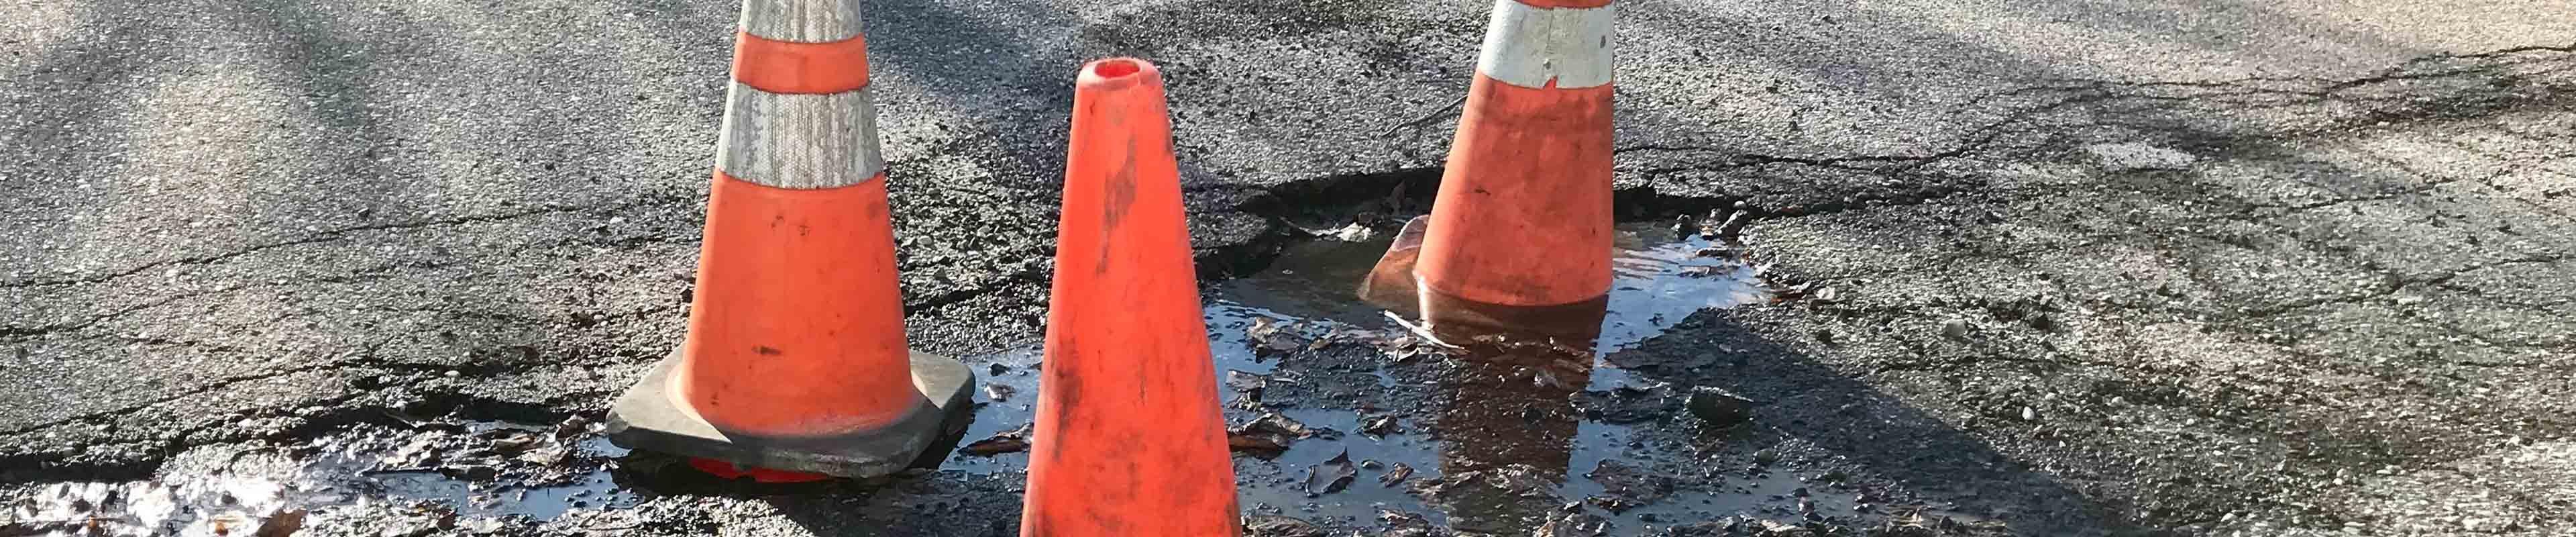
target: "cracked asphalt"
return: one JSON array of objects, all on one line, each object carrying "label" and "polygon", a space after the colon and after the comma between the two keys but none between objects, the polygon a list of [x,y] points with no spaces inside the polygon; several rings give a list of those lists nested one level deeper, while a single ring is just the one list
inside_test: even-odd
[{"label": "cracked asphalt", "polygon": [[[1777,280],[1832,290],[1830,298],[1702,313],[1623,360],[1697,364],[1675,378],[1757,392],[1766,401],[1757,418],[2026,535],[2568,535],[2576,522],[2576,243],[2576,21],[2563,1],[2454,0],[2390,3],[1637,0],[1619,6],[1618,167],[1627,217],[1672,219],[1666,207],[1738,204],[1757,215],[1742,237]],[[62,482],[143,480],[191,451],[300,441],[425,412],[540,423],[597,413],[680,338],[736,5],[696,0],[358,1],[0,0],[0,409],[0,491]],[[1439,163],[1483,31],[1486,3],[882,0],[866,5],[912,338],[924,350],[974,357],[1030,343],[1039,333],[1072,71],[1088,57],[1136,54],[1164,67],[1203,273],[1213,278],[1259,268],[1294,234],[1289,208],[1358,204]],[[1018,505],[1012,477],[940,473],[862,493],[784,497],[674,496],[520,528],[538,533],[983,535],[1007,532]]]}]

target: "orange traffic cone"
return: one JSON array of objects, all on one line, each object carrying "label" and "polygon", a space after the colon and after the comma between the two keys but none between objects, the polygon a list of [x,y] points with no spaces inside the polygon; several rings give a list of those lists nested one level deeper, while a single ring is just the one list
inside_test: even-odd
[{"label": "orange traffic cone", "polygon": [[1116,58],[1086,64],[1077,81],[1054,279],[1022,528],[1022,536],[1209,537],[1239,535],[1235,482],[1195,280],[1162,83],[1157,68],[1141,59]]},{"label": "orange traffic cone", "polygon": [[868,79],[858,0],[749,0],[743,13],[687,335],[680,349],[622,397],[610,415],[610,438],[621,446],[698,457],[691,465],[724,475],[778,481],[883,475],[907,467],[936,440],[963,428],[973,373],[957,360],[909,351],[905,337],[887,193]]},{"label": "orange traffic cone", "polygon": [[[1435,328],[1458,323],[1579,333],[1595,327],[1554,327],[1568,319],[1597,318],[1612,280],[1612,14],[1609,0],[1498,0],[1437,196],[1417,252],[1390,251],[1384,263],[1416,263],[1409,272],[1400,267],[1379,266],[1363,293],[1383,296],[1391,289],[1415,288],[1423,315]],[[1414,282],[1381,281],[1410,272]]]}]

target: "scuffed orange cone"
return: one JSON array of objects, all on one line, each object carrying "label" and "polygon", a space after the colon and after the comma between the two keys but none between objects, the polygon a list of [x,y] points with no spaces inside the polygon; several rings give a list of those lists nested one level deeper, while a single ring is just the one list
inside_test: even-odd
[{"label": "scuffed orange cone", "polygon": [[1120,57],[1086,64],[1077,81],[1059,237],[1022,528],[1023,537],[1209,537],[1239,535],[1235,484],[1196,283],[1161,78],[1152,63]]},{"label": "scuffed orange cone", "polygon": [[610,415],[610,438],[622,446],[701,458],[691,465],[723,476],[779,481],[882,475],[903,469],[938,439],[963,428],[971,371],[956,360],[909,351],[905,338],[883,161],[879,150],[857,0],[747,0],[744,8],[686,339],[681,348],[620,399]]},{"label": "scuffed orange cone", "polygon": [[[1589,328],[1544,326],[1570,318],[1579,319],[1602,306],[1612,280],[1612,59],[1610,41],[1613,18],[1609,0],[1498,0],[1437,196],[1418,253],[1391,252],[1386,259],[1395,264],[1414,258],[1413,274],[1423,316],[1435,327],[1459,323],[1577,333]],[[1368,284],[1369,291],[1403,287],[1381,275],[1402,274],[1401,267],[1380,266]]]}]

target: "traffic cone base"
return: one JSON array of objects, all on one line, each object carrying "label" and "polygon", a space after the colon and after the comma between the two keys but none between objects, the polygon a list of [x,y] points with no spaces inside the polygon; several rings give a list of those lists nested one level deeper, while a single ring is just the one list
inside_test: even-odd
[{"label": "traffic cone base", "polygon": [[1588,341],[1597,336],[1608,305],[1608,294],[1572,303],[1536,306],[1486,303],[1445,293],[1422,284],[1415,275],[1423,237],[1427,232],[1432,218],[1426,214],[1410,220],[1362,284],[1358,294],[1363,301],[1408,317],[1422,319],[1442,338],[1463,340],[1476,335],[1499,334],[1554,338],[1563,341]]},{"label": "traffic cone base", "polygon": [[1519,334],[1574,341],[1588,341],[1598,334],[1607,309],[1608,295],[1578,302],[1544,306],[1520,306],[1477,302],[1435,291],[1420,292],[1418,299],[1423,313],[1421,317],[1435,333],[1445,338],[1455,338],[1462,334]]},{"label": "traffic cone base", "polygon": [[676,386],[680,353],[674,352],[618,400],[607,420],[607,433],[614,443],[623,447],[722,461],[749,468],[819,473],[843,477],[863,477],[890,474],[910,466],[938,440],[961,434],[971,415],[970,391],[975,378],[971,369],[957,359],[918,352],[911,352],[912,386],[925,403],[886,426],[866,431],[827,437],[765,436],[723,432],[700,416]]},{"label": "traffic cone base", "polygon": [[802,472],[738,466],[730,462],[714,459],[693,457],[688,459],[687,464],[696,470],[728,480],[748,478],[761,483],[804,483],[830,480],[834,477],[826,473]]}]

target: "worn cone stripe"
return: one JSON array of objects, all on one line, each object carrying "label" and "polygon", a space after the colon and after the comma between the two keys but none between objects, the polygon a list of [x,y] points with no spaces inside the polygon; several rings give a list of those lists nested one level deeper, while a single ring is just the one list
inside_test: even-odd
[{"label": "worn cone stripe", "polygon": [[1524,88],[1543,88],[1552,85],[1559,88],[1587,88],[1611,84],[1613,65],[1611,41],[1615,11],[1606,5],[1589,8],[1553,8],[1535,7],[1511,0],[1499,0],[1493,10],[1479,59],[1479,72],[1487,77]]},{"label": "worn cone stripe", "polygon": [[1598,298],[1608,291],[1611,275],[1612,8],[1605,2],[1583,7],[1542,7],[1511,0],[1497,1],[1489,32],[1449,158],[1415,273],[1423,289],[1472,302],[1512,306],[1568,305]]},{"label": "worn cone stripe", "polygon": [[736,178],[759,185],[795,189],[823,189],[855,185],[883,173],[884,165],[868,77],[866,47],[858,0],[745,0],[724,127],[719,142],[718,169]]},{"label": "worn cone stripe", "polygon": [[771,93],[804,94],[833,93],[863,89],[869,85],[865,38],[855,36],[842,41],[822,43],[805,43],[767,39],[744,32],[737,35],[736,54],[732,67],[734,79],[741,84]]},{"label": "worn cone stripe", "polygon": [[1076,85],[1070,147],[1022,531],[1024,537],[1212,537],[1238,534],[1236,491],[1196,284],[1161,79],[1152,64],[1122,57],[1086,65]]},{"label": "worn cone stripe", "polygon": [[864,88],[839,93],[816,95],[771,93],[736,82],[729,96],[725,127],[719,137],[719,168],[733,177],[756,184],[790,189],[819,189],[849,186],[881,176],[884,167],[871,92]]}]

